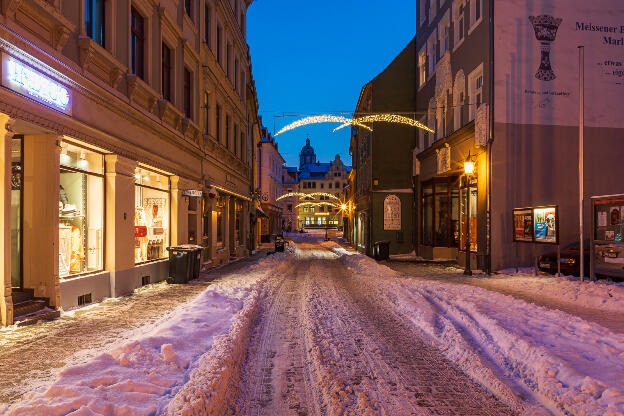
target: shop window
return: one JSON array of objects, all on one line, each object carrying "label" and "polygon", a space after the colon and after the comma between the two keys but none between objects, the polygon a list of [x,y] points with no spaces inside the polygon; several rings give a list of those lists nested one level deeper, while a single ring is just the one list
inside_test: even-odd
[{"label": "shop window", "polygon": [[436,246],[445,246],[449,245],[449,231],[450,227],[449,206],[448,183],[441,183],[439,184],[435,184],[434,209],[434,216],[435,214],[434,223],[436,228],[435,233],[435,240]]},{"label": "shop window", "polygon": [[461,232],[460,245],[460,250],[465,251],[466,247],[467,216],[466,195],[469,188],[470,218],[470,248],[472,252],[477,252],[477,189],[476,184],[471,184],[470,188],[462,187],[460,195]]},{"label": "shop window", "polygon": [[236,246],[240,245],[244,241],[242,233],[243,231],[242,224],[242,214],[243,204],[239,200],[235,200],[235,230],[236,242]]},{"label": "shop window", "polygon": [[94,40],[98,44],[103,47],[105,47],[105,0],[85,0],[85,27],[87,36]]},{"label": "shop window", "polygon": [[144,17],[135,9],[131,7],[131,69],[133,73],[142,79],[144,79]]},{"label": "shop window", "polygon": [[22,273],[22,200],[23,178],[23,137],[15,135],[11,141],[11,209],[11,285],[15,288],[23,288]]},{"label": "shop window", "polygon": [[83,273],[97,271],[103,269],[104,203],[104,170],[103,155],[74,143],[64,142],[61,149],[60,163],[59,224],[59,274],[61,278],[66,278]]},{"label": "shop window", "polygon": [[219,197],[216,203],[217,225],[216,223],[217,231],[217,248],[220,249],[224,247],[225,225],[225,217],[226,201],[225,197]]},{"label": "shop window", "polygon": [[165,249],[169,242],[169,224],[170,204],[169,177],[144,167],[137,167],[135,171],[135,263],[139,263],[164,258],[168,255]]},{"label": "shop window", "polygon": [[162,83],[161,87],[162,91],[163,99],[171,101],[171,70],[172,72],[171,49],[164,43],[162,43],[162,72],[161,79]]},{"label": "shop window", "polygon": [[459,233],[458,229],[459,211],[458,197],[459,193],[457,184],[453,182],[452,178],[439,180],[433,183],[428,183],[423,186],[422,196],[423,222],[423,244],[426,245],[440,247],[456,247],[458,243]]},{"label": "shop window", "polygon": [[433,245],[433,192],[432,185],[430,184],[424,186],[423,191],[423,244],[429,246]]}]

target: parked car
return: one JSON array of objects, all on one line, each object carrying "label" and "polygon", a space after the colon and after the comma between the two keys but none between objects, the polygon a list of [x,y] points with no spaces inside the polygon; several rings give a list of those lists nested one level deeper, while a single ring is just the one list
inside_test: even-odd
[{"label": "parked car", "polygon": [[[560,271],[563,275],[567,275],[580,276],[580,251],[579,242],[577,241],[564,246],[561,250]],[[557,250],[552,251],[540,256],[538,262],[539,270],[551,274],[557,273]],[[590,260],[590,250],[589,241],[584,241],[584,276],[588,276],[590,268],[589,262]]]}]

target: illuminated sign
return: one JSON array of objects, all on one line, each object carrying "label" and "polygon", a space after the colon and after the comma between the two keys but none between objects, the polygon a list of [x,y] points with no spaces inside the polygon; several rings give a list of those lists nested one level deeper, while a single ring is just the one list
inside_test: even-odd
[{"label": "illuminated sign", "polygon": [[193,197],[200,198],[203,196],[203,192],[200,190],[183,190],[182,195],[188,197]]},{"label": "illuminated sign", "polygon": [[71,113],[71,96],[69,90],[59,83],[39,73],[33,69],[6,55],[3,55],[3,85],[21,94],[28,96],[34,100],[66,113]]}]

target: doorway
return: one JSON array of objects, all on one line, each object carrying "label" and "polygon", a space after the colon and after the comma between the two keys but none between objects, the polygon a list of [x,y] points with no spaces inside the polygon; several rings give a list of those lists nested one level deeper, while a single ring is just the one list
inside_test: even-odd
[{"label": "doorway", "polygon": [[22,243],[23,183],[23,136],[15,136],[12,138],[11,155],[12,170],[11,185],[11,287],[17,289],[23,289],[22,256]]}]

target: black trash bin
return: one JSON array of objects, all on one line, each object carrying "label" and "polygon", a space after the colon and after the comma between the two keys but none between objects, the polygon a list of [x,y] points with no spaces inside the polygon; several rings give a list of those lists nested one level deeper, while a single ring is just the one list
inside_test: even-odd
[{"label": "black trash bin", "polygon": [[373,252],[373,253],[375,260],[388,260],[389,258],[389,249],[390,241],[378,241],[374,243]]},{"label": "black trash bin", "polygon": [[174,247],[167,247],[169,254],[169,276],[166,281],[171,284],[174,283],[178,284],[187,283],[191,276],[193,270],[192,257],[189,250],[180,246]]},{"label": "black trash bin", "polygon": [[180,246],[168,247],[170,264],[169,265],[169,277],[167,280],[168,283],[186,283],[190,280],[199,278],[201,263],[201,254],[203,247],[196,245],[182,245]]},{"label": "black trash bin", "polygon": [[285,242],[283,238],[279,236],[278,235],[275,239],[275,252],[284,252],[285,250]]}]

